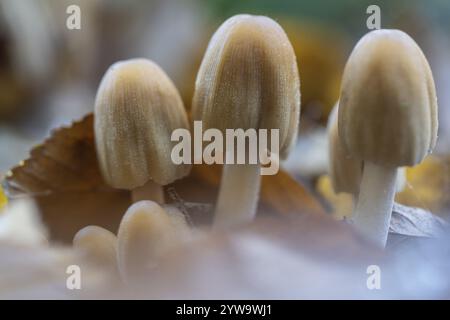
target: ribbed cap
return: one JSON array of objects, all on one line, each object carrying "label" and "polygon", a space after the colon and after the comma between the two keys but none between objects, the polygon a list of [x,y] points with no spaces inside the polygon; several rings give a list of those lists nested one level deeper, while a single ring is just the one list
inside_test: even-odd
[{"label": "ribbed cap", "polygon": [[419,163],[433,149],[436,142],[438,125],[436,92],[432,74],[426,58],[414,40],[404,32],[397,30],[376,30],[365,35],[358,43],[351,54],[344,71],[339,110],[339,133],[345,149],[355,157],[381,165],[410,166]]},{"label": "ribbed cap", "polygon": [[98,90],[95,105],[95,133],[97,152],[101,170],[105,179],[111,186],[119,188],[130,189],[141,186],[151,179],[157,183],[165,185],[188,174],[190,169],[190,165],[175,165],[171,159],[171,151],[176,142],[170,142],[172,131],[178,128],[189,128],[187,117],[180,95],[172,82],[161,68],[153,62],[143,59],[133,59],[127,61],[117,62],[110,67],[104,76]]},{"label": "ribbed cap", "polygon": [[202,120],[205,128],[216,128],[225,133],[225,129],[280,129],[280,156],[285,158],[296,138],[299,120],[300,104],[300,83],[295,54],[291,45],[283,29],[273,20],[265,16],[236,15],[224,22],[213,36],[209,44],[197,76],[193,104],[193,115],[195,120]]}]

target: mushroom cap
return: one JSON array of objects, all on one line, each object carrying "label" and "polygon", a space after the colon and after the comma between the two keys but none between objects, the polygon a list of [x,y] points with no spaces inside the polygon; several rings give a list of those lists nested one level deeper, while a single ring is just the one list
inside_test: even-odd
[{"label": "mushroom cap", "polygon": [[161,185],[165,185],[188,174],[190,170],[190,164],[175,165],[171,159],[171,151],[176,142],[170,140],[173,130],[180,128],[189,128],[188,118],[178,91],[167,75],[157,64],[145,59],[132,59],[113,64],[104,75],[97,93],[95,104],[95,137],[99,162],[102,174],[107,183],[116,188],[132,189],[143,185],[150,179]]},{"label": "mushroom cap", "polygon": [[354,157],[380,165],[399,166],[411,166],[420,162],[435,147],[438,126],[437,101],[432,73],[424,54],[412,38],[402,31],[396,30],[375,30],[365,35],[354,48],[344,70],[339,108],[339,134],[344,147]]},{"label": "mushroom cap", "polygon": [[337,115],[339,101],[334,107],[329,117],[328,124],[329,160],[329,172],[330,178],[333,188],[336,193],[345,192],[345,193],[358,194],[359,192],[363,166],[363,161],[355,158],[348,154],[346,150],[343,147],[338,134],[338,119]]},{"label": "mushroom cap", "polygon": [[300,83],[295,53],[283,29],[273,20],[264,16],[237,15],[230,18],[221,25],[211,39],[202,62],[197,76],[193,101],[193,117],[197,120],[202,120],[205,129],[216,128],[225,133],[225,129],[279,129],[279,137],[280,157],[285,158],[296,139],[300,113]]},{"label": "mushroom cap", "polygon": [[145,276],[146,272],[157,264],[158,259],[169,250],[183,242],[184,228],[178,221],[172,220],[168,213],[160,206],[156,202],[144,200],[135,203],[129,207],[120,224],[118,232],[118,257],[119,269],[123,277],[126,279]]},{"label": "mushroom cap", "polygon": [[83,228],[76,233],[73,240],[73,245],[76,250],[81,252],[89,258],[96,262],[109,267],[114,268],[116,267],[117,243],[117,237],[111,232],[101,227],[91,225]]}]

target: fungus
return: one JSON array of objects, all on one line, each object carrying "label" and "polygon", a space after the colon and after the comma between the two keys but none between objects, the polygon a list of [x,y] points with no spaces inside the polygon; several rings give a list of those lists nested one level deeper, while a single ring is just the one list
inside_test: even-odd
[{"label": "fungus", "polygon": [[100,265],[116,269],[117,263],[116,264],[117,238],[113,233],[99,226],[87,226],[78,231],[74,237],[73,244],[74,249],[84,255],[88,259]]},{"label": "fungus", "polygon": [[132,59],[113,64],[104,75],[97,93],[95,105],[95,137],[98,156],[101,171],[104,178],[112,187],[132,190],[133,200],[151,199],[160,203],[164,202],[162,186],[170,183],[187,175],[191,169],[189,164],[175,165],[171,159],[171,150],[174,144],[171,140],[172,131],[179,128],[189,129],[187,117],[180,95],[172,82],[160,67],[151,61],[144,59]]},{"label": "fungus", "polygon": [[139,201],[132,205],[125,214],[120,224],[118,234],[118,261],[119,271],[122,278],[126,283],[135,284],[139,284],[140,281],[145,280],[145,276],[156,266],[159,258],[169,250],[182,243],[186,240],[186,232],[188,228],[183,216],[177,215],[174,219],[160,206],[156,202],[150,201]]},{"label": "fungus", "polygon": [[364,162],[359,195],[353,216],[354,226],[375,243],[384,248],[387,239],[398,167],[417,165],[432,150],[436,142],[438,122],[437,113],[437,101],[432,73],[424,54],[411,37],[399,30],[375,30],[365,35],[358,43],[351,54],[344,71],[338,115],[338,129],[341,142],[348,154]]},{"label": "fungus", "polygon": [[[300,83],[296,59],[293,49],[283,29],[274,20],[263,16],[237,15],[230,18],[220,26],[211,39],[197,75],[193,100],[193,119],[202,120],[205,128],[216,128],[226,135],[226,129],[259,129],[279,129],[279,154],[283,159],[287,156],[296,138],[300,112]],[[230,227],[242,224],[252,220],[256,211],[259,193],[261,163],[252,164],[248,161],[244,164],[230,164],[231,147],[227,145],[220,189],[216,205],[214,226]],[[276,157],[276,150],[267,150]],[[266,150],[259,150],[260,154]]]}]

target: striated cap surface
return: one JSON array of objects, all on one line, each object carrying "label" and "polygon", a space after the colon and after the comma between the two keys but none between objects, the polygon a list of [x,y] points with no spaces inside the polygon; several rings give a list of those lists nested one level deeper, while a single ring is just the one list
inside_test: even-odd
[{"label": "striated cap surface", "polygon": [[438,125],[436,90],[430,67],[422,51],[411,37],[399,30],[375,30],[365,35],[354,48],[344,70],[339,109],[339,134],[344,147],[352,156],[381,165],[410,166],[417,164],[435,147]]},{"label": "striated cap surface", "polygon": [[193,104],[193,117],[197,120],[202,120],[205,128],[216,128],[225,133],[225,129],[279,129],[280,143],[280,156],[285,158],[296,138],[300,113],[300,83],[295,53],[283,29],[273,20],[264,16],[237,15],[230,18],[222,24],[213,36],[209,44],[197,76]]},{"label": "striated cap surface", "polygon": [[105,179],[111,186],[119,188],[130,189],[143,185],[150,179],[162,185],[168,184],[188,174],[190,169],[189,165],[175,165],[171,159],[171,152],[175,142],[169,141],[173,130],[180,128],[189,128],[187,116],[180,95],[172,82],[162,69],[156,64],[146,59],[133,59],[115,63],[108,70],[102,80],[96,96],[95,109],[95,130],[96,146],[101,170]]}]

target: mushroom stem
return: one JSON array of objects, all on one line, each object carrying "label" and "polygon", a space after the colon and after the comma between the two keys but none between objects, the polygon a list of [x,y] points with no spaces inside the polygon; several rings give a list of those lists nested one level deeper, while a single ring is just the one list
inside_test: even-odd
[{"label": "mushroom stem", "polygon": [[354,226],[363,234],[376,244],[384,248],[387,240],[396,186],[397,167],[391,166],[385,166],[379,165],[369,162],[365,162],[363,172],[360,191],[353,217]]},{"label": "mushroom stem", "polygon": [[159,184],[151,180],[150,180],[142,186],[136,188],[131,191],[132,201],[134,203],[143,200],[151,200],[160,204],[164,204],[165,200],[164,199],[164,194],[163,187]]},{"label": "mushroom stem", "polygon": [[220,189],[215,211],[215,216],[214,227],[226,228],[244,224],[250,221],[254,218],[256,212],[259,195],[261,177],[260,176],[260,164],[224,164],[223,169]]}]

